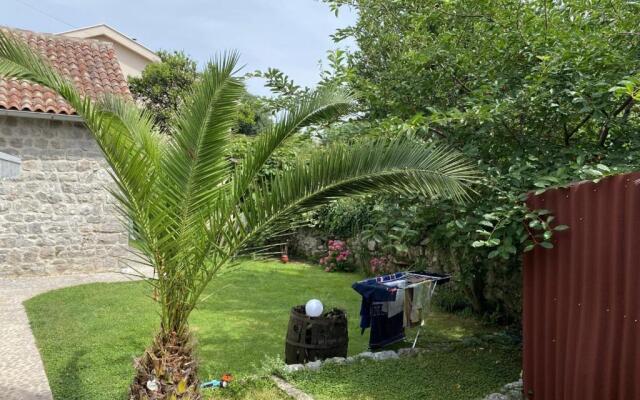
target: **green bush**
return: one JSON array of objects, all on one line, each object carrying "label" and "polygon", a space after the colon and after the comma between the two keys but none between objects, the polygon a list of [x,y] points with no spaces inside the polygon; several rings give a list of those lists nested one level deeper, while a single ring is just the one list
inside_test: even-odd
[{"label": "green bush", "polygon": [[[521,255],[535,247],[553,248],[556,232],[571,228],[557,222],[549,210],[529,210],[525,204],[526,196],[575,181],[600,179],[608,175],[640,168],[640,119],[639,115],[640,85],[637,25],[638,3],[624,0],[553,2],[507,0],[502,2],[420,0],[325,0],[338,13],[342,5],[357,9],[359,18],[352,26],[337,30],[334,40],[351,39],[358,44],[335,66],[337,80],[353,89],[361,99],[361,112],[356,119],[338,124],[321,132],[324,142],[355,142],[370,137],[413,136],[426,144],[445,143],[473,159],[484,177],[475,194],[463,207],[447,201],[427,201],[421,198],[375,199],[382,212],[368,218],[368,225],[377,226],[399,206],[406,211],[413,206],[409,229],[419,232],[418,241],[426,240],[442,268],[454,274],[459,293],[476,313],[504,323],[518,322],[521,310]],[[463,302],[451,302],[446,306],[456,308]]]}]

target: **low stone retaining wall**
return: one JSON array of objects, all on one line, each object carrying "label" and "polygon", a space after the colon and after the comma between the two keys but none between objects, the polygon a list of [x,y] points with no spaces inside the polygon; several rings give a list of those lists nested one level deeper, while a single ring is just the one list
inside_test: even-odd
[{"label": "low stone retaining wall", "polygon": [[[353,356],[347,357],[336,357],[323,360],[319,360],[303,364],[296,364],[286,365],[282,371],[286,374],[294,373],[303,370],[316,371],[326,364],[348,364],[364,360],[368,360],[381,361],[393,359],[398,359],[402,357],[408,357],[417,355],[426,351],[426,350],[418,348],[405,348],[397,351],[392,350],[377,352],[363,352]],[[505,385],[500,392],[488,395],[482,400],[523,400],[523,382],[521,378],[519,381],[513,382]]]},{"label": "low stone retaining wall", "polygon": [[499,393],[494,393],[487,396],[484,400],[523,400],[523,382],[521,378],[519,381],[513,382],[508,384],[503,387]]},{"label": "low stone retaining wall", "polygon": [[396,351],[390,350],[378,352],[363,352],[356,355],[344,358],[345,357],[335,357],[324,360],[319,360],[303,364],[294,364],[284,366],[284,373],[291,373],[303,370],[308,370],[315,371],[321,368],[325,364],[346,364],[356,362],[362,360],[369,360],[380,361],[392,359],[397,359],[401,357],[415,356],[425,351],[425,350],[417,348],[406,348]]}]

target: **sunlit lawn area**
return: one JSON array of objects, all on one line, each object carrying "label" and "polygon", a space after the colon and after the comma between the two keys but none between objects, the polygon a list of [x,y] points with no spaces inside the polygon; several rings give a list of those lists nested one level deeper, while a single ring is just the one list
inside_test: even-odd
[{"label": "sunlit lawn area", "polygon": [[297,387],[314,396],[315,400],[329,400],[340,399],[359,400],[382,399],[426,399],[443,400],[480,399],[499,388],[500,385],[517,379],[520,368],[520,356],[517,350],[512,347],[495,344],[490,346],[484,345],[459,344],[447,349],[434,350],[418,356],[380,362],[367,361],[346,365],[326,365],[318,372],[304,372],[294,375],[292,381]]},{"label": "sunlit lawn area", "polygon": [[[347,309],[350,327],[349,354],[366,351],[368,335],[361,336],[358,328],[359,296],[349,286],[360,277],[356,274],[326,273],[319,268],[297,263],[285,265],[278,262],[245,261],[238,267],[214,280],[205,294],[206,300],[190,319],[197,336],[202,379],[215,378],[228,371],[240,380],[256,373],[265,357],[282,356],[290,307],[313,298],[320,298],[327,306]],[[156,307],[149,297],[151,288],[141,281],[128,283],[93,284],[58,290],[41,295],[28,301],[26,306],[54,395],[56,400],[91,399],[124,399],[133,373],[132,361],[149,343],[157,326]],[[407,380],[411,381],[408,398],[398,394],[394,399],[414,399],[418,393],[433,399],[466,398],[467,393],[485,393],[517,378],[520,369],[518,349],[482,349],[481,345],[460,345],[438,350],[417,358],[381,363],[371,367],[364,363],[323,369],[319,374],[299,374],[293,377],[296,384],[321,399],[376,399],[378,389],[371,383],[390,376],[389,390]],[[418,345],[425,347],[444,342],[463,342],[472,335],[490,333],[489,329],[474,320],[436,312]],[[245,384],[236,381],[236,390],[218,394],[241,399],[285,399],[266,379]],[[458,397],[432,397],[434,392],[457,389]]]}]

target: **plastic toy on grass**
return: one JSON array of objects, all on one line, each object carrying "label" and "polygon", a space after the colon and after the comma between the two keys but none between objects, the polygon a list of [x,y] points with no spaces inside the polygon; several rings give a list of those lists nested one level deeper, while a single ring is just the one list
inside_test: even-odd
[{"label": "plastic toy on grass", "polygon": [[230,374],[224,374],[221,378],[220,380],[212,380],[201,384],[201,388],[224,388],[228,387],[230,383],[233,379],[233,376]]}]

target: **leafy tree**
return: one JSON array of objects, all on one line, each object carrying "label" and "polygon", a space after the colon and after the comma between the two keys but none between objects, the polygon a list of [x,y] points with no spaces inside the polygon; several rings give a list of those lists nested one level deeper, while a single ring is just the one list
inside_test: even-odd
[{"label": "leafy tree", "polygon": [[271,114],[264,100],[245,91],[244,95],[240,98],[236,122],[233,131],[236,133],[244,135],[255,135],[260,131],[265,129],[272,124]]},{"label": "leafy tree", "polygon": [[355,8],[360,16],[354,25],[335,32],[334,39],[353,38],[358,48],[345,56],[347,67],[342,79],[360,98],[361,121],[338,125],[325,132],[325,142],[415,134],[432,143],[447,143],[476,161],[485,178],[476,201],[461,206],[444,202],[436,204],[412,197],[408,200],[420,206],[413,228],[422,232],[434,250],[440,251],[468,294],[468,300],[479,313],[492,314],[503,320],[519,319],[520,254],[534,246],[553,247],[553,234],[562,229],[546,210],[529,211],[524,202],[528,193],[578,180],[599,179],[609,174],[638,168],[639,131],[638,99],[640,76],[640,35],[637,28],[638,3],[622,0],[606,1],[560,1],[394,0],[325,0],[337,13],[342,5]]},{"label": "leafy tree", "polygon": [[[269,88],[274,96],[261,99],[266,107],[274,114],[296,103],[300,97],[309,93],[313,90],[307,86],[303,87],[299,85],[284,72],[277,68],[272,67],[264,71],[255,71],[246,75],[246,78],[260,78],[264,79],[265,87]],[[320,72],[320,81],[315,85],[319,88],[330,86],[338,86],[344,83],[346,79],[346,75],[349,71],[346,64],[347,58],[347,54],[342,50],[339,49],[327,52],[327,56],[328,66]]]},{"label": "leafy tree", "polygon": [[129,77],[129,87],[134,98],[140,102],[152,113],[159,128],[163,131],[167,131],[171,124],[171,120],[182,104],[182,99],[187,90],[191,88],[198,76],[195,61],[181,51],[161,51],[156,52],[162,62],[148,64],[144,69],[141,77]]},{"label": "leafy tree", "polygon": [[[160,62],[147,65],[140,77],[129,77],[129,87],[134,98],[153,114],[155,122],[161,131],[169,133],[172,125],[172,120],[183,103],[183,99],[200,76],[197,70],[197,62],[181,51],[170,52],[161,50],[156,54],[161,58]],[[259,130],[263,129],[271,123],[270,114],[265,104],[259,97],[252,95],[245,90],[240,100],[234,132],[246,135],[255,135]]]},{"label": "leafy tree", "polygon": [[[343,91],[329,88],[306,95],[292,108],[281,113],[279,119],[247,147],[245,156],[236,168],[230,169],[225,155],[243,91],[242,80],[234,76],[238,58],[235,52],[219,58],[207,66],[171,121],[169,137],[162,137],[154,128],[151,114],[120,98],[106,97],[97,101],[86,98],[17,37],[0,31],[0,76],[31,81],[52,89],[63,97],[81,116],[102,150],[116,185],[112,190],[124,217],[133,220],[135,227],[131,233],[142,260],[155,268],[156,279],[150,281],[158,294],[160,329],[153,343],[138,361],[136,376],[131,387],[131,398],[201,398],[188,320],[203,291],[217,273],[228,265],[256,239],[273,235],[290,228],[303,212],[314,209],[332,200],[375,192],[393,194],[421,193],[427,197],[441,196],[461,200],[467,197],[467,187],[475,178],[474,172],[458,153],[436,146],[419,146],[412,140],[372,141],[353,146],[335,145],[315,151],[286,171],[279,171],[270,179],[257,179],[258,173],[276,150],[302,127],[342,115],[351,108],[352,98]],[[157,390],[147,384],[157,381]]]}]

